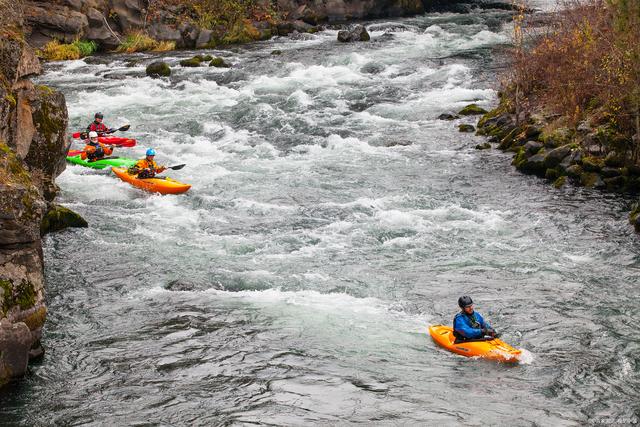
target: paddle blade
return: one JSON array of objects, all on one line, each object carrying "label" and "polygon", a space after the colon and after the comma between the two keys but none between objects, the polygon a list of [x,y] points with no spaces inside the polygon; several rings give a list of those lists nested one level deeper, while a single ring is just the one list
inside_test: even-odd
[{"label": "paddle blade", "polygon": [[72,136],[75,140],[76,139],[80,138],[80,132],[76,132],[72,134]]},{"label": "paddle blade", "polygon": [[186,166],[186,164],[181,164],[179,165],[166,167],[169,169],[175,170],[179,170]]},{"label": "paddle blade", "polygon": [[123,126],[118,129],[120,131],[128,131],[130,127],[130,125],[128,124]]}]

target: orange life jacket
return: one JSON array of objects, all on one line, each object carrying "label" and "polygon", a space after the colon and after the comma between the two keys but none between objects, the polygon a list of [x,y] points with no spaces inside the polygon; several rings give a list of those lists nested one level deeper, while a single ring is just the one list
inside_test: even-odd
[{"label": "orange life jacket", "polygon": [[84,160],[94,161],[99,160],[113,153],[113,148],[105,145],[101,143],[93,144],[89,142],[84,148],[81,154],[81,158]]}]

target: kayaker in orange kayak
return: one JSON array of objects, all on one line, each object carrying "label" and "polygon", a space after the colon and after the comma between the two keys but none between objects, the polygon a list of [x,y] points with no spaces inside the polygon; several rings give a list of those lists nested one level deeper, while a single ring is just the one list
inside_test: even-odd
[{"label": "kayaker in orange kayak", "polygon": [[107,127],[103,122],[104,115],[100,112],[96,112],[94,116],[94,120],[87,128],[87,132],[93,131],[97,132],[99,136],[104,136],[102,135],[114,133],[117,129],[112,129]]},{"label": "kayaker in orange kayak", "polygon": [[110,156],[113,152],[113,148],[103,144],[98,141],[98,133],[92,130],[89,134],[89,138],[86,142],[86,144],[81,154],[81,159],[90,161],[91,162],[105,158],[105,156]]},{"label": "kayaker in orange kayak", "polygon": [[155,149],[151,148],[146,151],[146,157],[143,159],[137,161],[135,165],[128,170],[128,173],[132,175],[137,175],[137,178],[144,179],[150,178],[154,178],[156,174],[160,173],[167,169],[165,166],[159,166],[154,160],[156,154]]},{"label": "kayaker in orange kayak", "polygon": [[468,341],[485,339],[486,336],[493,338],[497,337],[498,335],[488,322],[486,322],[480,314],[474,311],[474,305],[472,299],[468,296],[463,296],[458,299],[458,304],[461,310],[454,318],[453,327],[453,333],[456,339],[454,343],[460,343]]}]

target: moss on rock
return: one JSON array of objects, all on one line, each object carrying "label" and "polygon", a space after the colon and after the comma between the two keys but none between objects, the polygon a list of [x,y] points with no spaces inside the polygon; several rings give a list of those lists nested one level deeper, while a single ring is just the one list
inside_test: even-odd
[{"label": "moss on rock", "polygon": [[467,116],[470,115],[483,115],[488,113],[488,111],[486,110],[474,103],[475,104],[470,104],[465,107],[458,112],[459,115]]},{"label": "moss on rock", "polygon": [[554,181],[553,186],[558,189],[559,188],[563,187],[566,183],[566,176],[560,176]]},{"label": "moss on rock", "polygon": [[475,128],[473,125],[467,124],[460,124],[458,127],[459,131],[465,133],[470,133],[475,132]]},{"label": "moss on rock", "polygon": [[162,61],[157,61],[150,64],[146,67],[146,72],[147,76],[154,78],[163,77],[167,77],[171,75],[171,69],[168,64]]},{"label": "moss on rock", "polygon": [[582,158],[582,166],[585,171],[590,172],[600,172],[602,168],[604,165],[603,159],[588,156]]},{"label": "moss on rock", "polygon": [[199,56],[195,56],[189,59],[181,60],[179,64],[183,67],[198,67],[200,66],[202,61],[200,57]]},{"label": "moss on rock", "polygon": [[61,230],[70,227],[74,227],[81,228],[88,227],[87,221],[78,214],[65,207],[57,205],[54,205],[44,216],[42,220],[40,229],[41,235]]},{"label": "moss on rock", "polygon": [[211,67],[224,68],[228,68],[231,66],[225,62],[223,58],[219,57],[215,57],[210,61],[209,66]]}]

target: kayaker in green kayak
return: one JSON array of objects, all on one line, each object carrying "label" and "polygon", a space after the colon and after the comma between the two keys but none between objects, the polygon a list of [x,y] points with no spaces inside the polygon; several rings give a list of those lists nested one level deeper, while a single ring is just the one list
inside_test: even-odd
[{"label": "kayaker in green kayak", "polygon": [[135,165],[128,170],[128,173],[132,175],[137,175],[137,178],[143,179],[154,178],[157,174],[162,172],[167,169],[165,166],[159,166],[154,160],[156,152],[152,147],[146,151],[146,157],[137,161]]},{"label": "kayaker in green kayak", "polygon": [[105,145],[99,142],[98,137],[98,133],[95,131],[89,131],[89,138],[86,142],[86,144],[81,154],[81,159],[86,160],[92,162],[103,159],[107,156],[110,156],[113,152],[113,148]]},{"label": "kayaker in green kayak", "polygon": [[491,326],[479,313],[474,311],[474,305],[472,299],[468,296],[463,296],[458,299],[458,304],[461,310],[454,318],[453,327],[453,333],[456,339],[455,342],[458,343],[475,340],[482,340],[486,337],[493,338],[499,336]]}]

